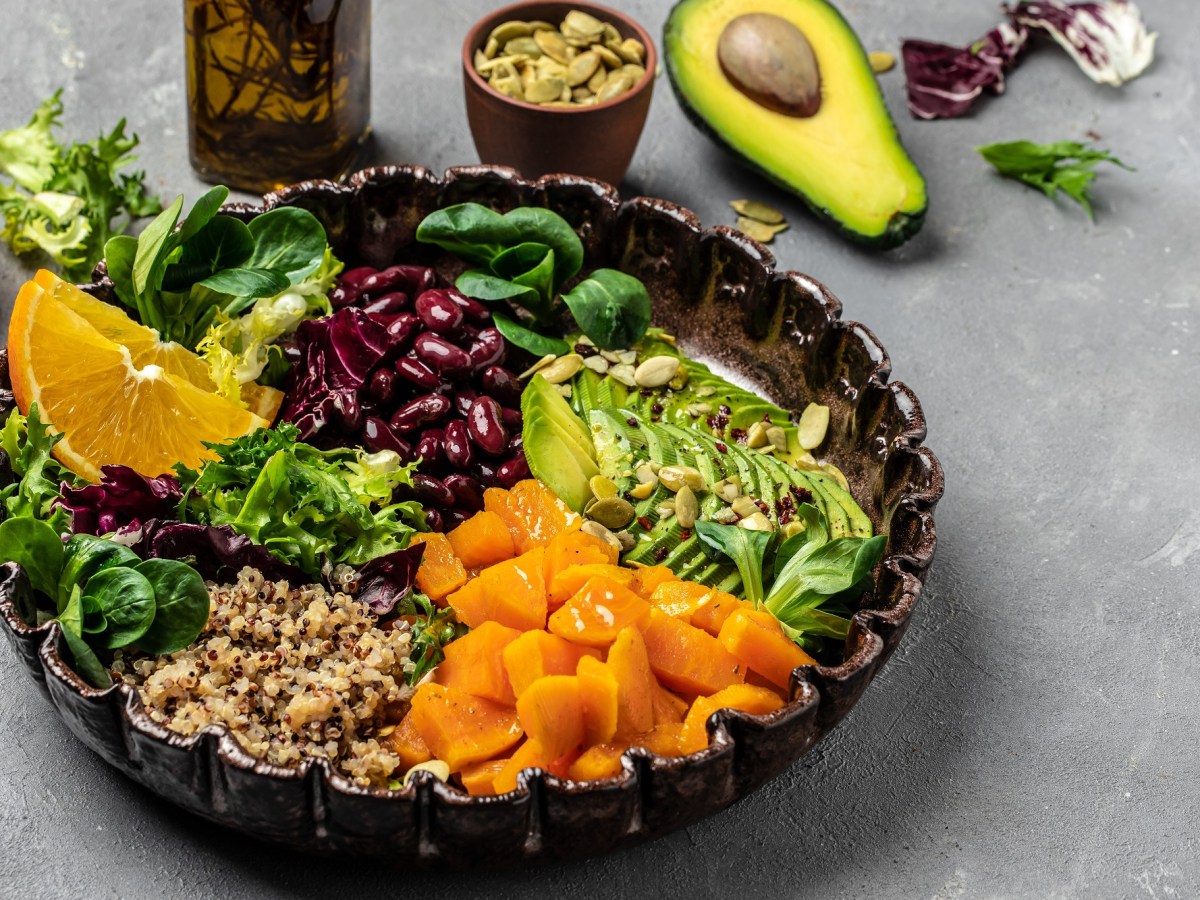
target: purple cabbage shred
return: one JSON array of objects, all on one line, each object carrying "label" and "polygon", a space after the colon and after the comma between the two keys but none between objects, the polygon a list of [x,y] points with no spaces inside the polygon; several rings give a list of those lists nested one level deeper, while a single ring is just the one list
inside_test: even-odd
[{"label": "purple cabbage shred", "polygon": [[372,612],[380,616],[390,613],[400,601],[410,593],[424,550],[424,543],[415,543],[404,549],[390,553],[367,562],[360,571],[358,599],[368,604]]},{"label": "purple cabbage shred", "polygon": [[72,513],[72,532],[102,535],[140,526],[143,521],[170,516],[182,498],[179,482],[171,474],[148,479],[125,465],[106,465],[101,467],[101,481],[75,489],[64,482],[61,487],[61,506]]}]

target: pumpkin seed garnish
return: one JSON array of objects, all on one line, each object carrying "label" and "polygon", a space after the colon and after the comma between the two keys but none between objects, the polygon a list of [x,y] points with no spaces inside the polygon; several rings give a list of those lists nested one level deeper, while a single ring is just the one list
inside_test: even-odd
[{"label": "pumpkin seed garnish", "polygon": [[886,72],[892,69],[896,63],[896,58],[892,53],[884,51],[874,51],[869,54],[869,60],[872,70],[878,74]]},{"label": "pumpkin seed garnish", "polygon": [[731,201],[729,205],[741,216],[753,219],[768,225],[776,225],[784,223],[785,219],[782,212],[762,202],[746,199]]},{"label": "pumpkin seed garnish", "polygon": [[737,229],[750,238],[764,244],[770,243],[776,234],[787,229],[788,225],[769,225],[747,217],[739,216],[737,222]]},{"label": "pumpkin seed garnish", "polygon": [[675,501],[675,514],[682,528],[689,529],[693,527],[699,513],[698,501],[692,488],[685,484],[676,494]]},{"label": "pumpkin seed garnish", "polygon": [[603,540],[607,543],[621,549],[622,543],[613,532],[598,522],[590,520],[583,523],[580,530],[583,532]]},{"label": "pumpkin seed garnish", "polygon": [[802,449],[812,450],[820,446],[824,442],[830,418],[830,411],[829,407],[814,403],[810,403],[801,414],[798,424],[798,441]]},{"label": "pumpkin seed garnish", "polygon": [[510,20],[495,26],[481,50],[476,50],[473,57],[474,68],[498,92],[515,99],[548,107],[570,107],[589,106],[613,100],[628,92],[643,79],[646,48],[636,38],[623,38],[615,26],[580,10],[570,10],[557,27],[548,22]]},{"label": "pumpkin seed garnish", "polygon": [[634,507],[627,501],[620,497],[611,497],[598,500],[588,509],[587,514],[591,520],[595,521],[611,530],[623,529],[633,522],[636,514]]},{"label": "pumpkin seed garnish", "polygon": [[676,357],[662,355],[649,358],[640,364],[634,372],[634,380],[637,385],[644,388],[655,388],[668,384],[677,374],[680,368],[680,360]]}]

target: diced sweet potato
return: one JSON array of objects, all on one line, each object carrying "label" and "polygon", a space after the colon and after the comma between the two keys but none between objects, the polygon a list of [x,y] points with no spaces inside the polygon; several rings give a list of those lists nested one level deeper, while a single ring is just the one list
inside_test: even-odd
[{"label": "diced sweet potato", "polygon": [[543,550],[538,548],[514,559],[504,561],[483,570],[479,576],[448,597],[448,602],[453,606],[462,622],[473,628],[483,621],[493,621],[521,631],[544,628],[546,623],[547,605],[543,571]]},{"label": "diced sweet potato", "polygon": [[555,610],[580,591],[589,580],[596,577],[603,577],[623,586],[628,586],[634,578],[635,570],[605,563],[598,564],[593,563],[573,566],[557,572],[552,583],[550,583],[549,598],[550,607]]},{"label": "diced sweet potato", "polygon": [[542,630],[531,630],[523,633],[503,649],[503,663],[514,693],[518,697],[536,680],[548,675],[575,675],[580,659],[585,655],[599,659],[599,651],[569,642],[558,636]]},{"label": "diced sweet potato", "polygon": [[545,768],[551,774],[561,779],[566,779],[570,778],[570,768],[577,760],[581,754],[581,748],[575,748],[562,756],[546,764]]},{"label": "diced sweet potato", "polygon": [[681,747],[684,753],[697,752],[708,745],[707,720],[717,710],[725,708],[737,709],[753,714],[771,713],[783,705],[783,700],[771,689],[737,683],[706,697],[699,697],[693,703],[684,722],[681,738]]},{"label": "diced sweet potato", "polygon": [[518,553],[525,553],[536,547],[544,547],[557,534],[569,528],[578,528],[581,521],[579,516],[573,512],[555,495],[536,479],[528,479],[517,484],[509,491],[497,488],[488,488],[484,494],[485,509],[500,516],[508,527]]},{"label": "diced sweet potato", "polygon": [[630,741],[631,746],[642,746],[662,756],[673,757],[683,755],[682,739],[684,732],[684,725],[679,722],[659,724],[651,730],[638,736]]},{"label": "diced sweet potato", "polygon": [[718,635],[722,626],[728,617],[735,611],[754,608],[752,602],[742,600],[729,593],[714,590],[691,613],[690,624],[701,629],[714,636]]},{"label": "diced sweet potato", "polygon": [[445,646],[445,660],[438,665],[435,674],[437,683],[508,706],[515,704],[515,696],[504,663],[503,654],[509,644],[523,633],[493,621],[485,621],[463,636]]},{"label": "diced sweet potato", "polygon": [[708,586],[694,582],[680,581],[661,582],[655,589],[650,599],[651,604],[669,615],[688,621],[693,611],[701,605],[714,590]]},{"label": "diced sweet potato", "polygon": [[494,795],[496,791],[494,785],[495,779],[509,762],[508,758],[503,758],[476,763],[466,767],[459,773],[464,789],[472,796]]},{"label": "diced sweet potato", "polygon": [[648,731],[654,727],[654,692],[658,686],[648,661],[646,647],[641,633],[632,626],[621,629],[609,650],[606,666],[611,670],[617,685],[617,735],[623,738]]},{"label": "diced sweet potato", "polygon": [[475,569],[487,567],[515,556],[516,552],[511,535],[504,520],[495,513],[484,510],[475,514],[446,535],[455,554],[466,568]]},{"label": "diced sweet potato", "polygon": [[601,539],[580,530],[567,530],[560,533],[553,538],[546,547],[545,564],[545,580],[550,589],[550,603],[551,611],[567,599],[574,591],[568,593],[557,599],[553,588],[556,574],[573,567],[592,564],[615,565],[618,560],[619,552]]},{"label": "diced sweet potato", "polygon": [[706,695],[715,693],[725,687],[744,681],[744,670],[735,658],[728,653],[718,640],[705,632],[667,614],[654,607],[642,630],[651,669],[663,685],[686,696]]},{"label": "diced sweet potato", "polygon": [[401,775],[413,766],[432,759],[432,755],[426,743],[414,726],[411,710],[380,743],[397,754],[400,760],[400,766],[397,774]]},{"label": "diced sweet potato", "polygon": [[500,756],[520,740],[522,731],[516,712],[511,708],[436,683],[426,683],[419,688],[413,698],[411,714],[414,726],[433,756],[446,762],[452,772],[460,771],[467,765]]},{"label": "diced sweet potato", "polygon": [[619,686],[611,669],[604,663],[592,657],[585,657],[579,660],[577,672],[584,722],[584,744],[590,746],[611,742],[616,734],[618,725]]},{"label": "diced sweet potato", "polygon": [[759,674],[778,687],[787,689],[792,670],[801,665],[817,662],[784,634],[777,621],[770,613],[739,609],[727,618],[721,628],[718,639],[728,652],[741,662],[744,667]]},{"label": "diced sweet potato", "polygon": [[518,776],[520,772],[528,768],[545,768],[547,762],[544,751],[540,744],[534,740],[526,740],[513,754],[493,781],[493,788],[496,794],[502,794],[516,789]]},{"label": "diced sweet potato", "polygon": [[570,641],[596,647],[605,647],[612,643],[621,629],[629,625],[639,626],[646,621],[650,610],[649,604],[621,585],[607,578],[591,578],[577,593],[549,618],[548,630]]},{"label": "diced sweet potato", "polygon": [[679,580],[678,576],[668,567],[658,565],[636,568],[634,579],[630,586],[632,590],[644,599],[650,600],[654,591],[660,584]]},{"label": "diced sweet potato", "polygon": [[430,532],[413,534],[410,540],[414,543],[423,543],[425,547],[415,579],[418,588],[437,604],[444,607],[446,597],[463,586],[467,581],[467,574],[463,565],[455,555],[448,538],[443,534]]},{"label": "diced sweet potato", "polygon": [[621,756],[626,747],[606,743],[591,747],[580,756],[569,769],[570,778],[579,781],[584,781],[616,777],[620,775],[622,769]]},{"label": "diced sweet potato", "polygon": [[654,725],[682,723],[689,707],[687,701],[663,687],[655,681],[653,699]]},{"label": "diced sweet potato", "polygon": [[521,695],[517,702],[517,711],[521,724],[531,741],[538,741],[544,752],[544,760],[554,760],[581,746],[584,738],[584,722],[578,676],[546,676],[534,682]]}]

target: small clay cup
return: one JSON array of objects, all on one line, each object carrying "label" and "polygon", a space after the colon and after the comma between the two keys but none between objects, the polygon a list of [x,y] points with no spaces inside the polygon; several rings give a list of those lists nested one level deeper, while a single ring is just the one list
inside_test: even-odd
[{"label": "small clay cup", "polygon": [[[630,17],[610,8],[589,2],[520,2],[498,10],[479,21],[469,32],[463,44],[462,61],[467,116],[476,147],[483,163],[507,165],[518,170],[528,179],[552,173],[569,173],[595,178],[617,186],[624,177],[636,148],[650,105],[657,66],[657,54],[651,35]],[[561,22],[566,13],[577,8],[613,25],[624,38],[636,38],[646,46],[645,76],[626,93],[606,103],[585,107],[543,107],[513,99],[494,90],[474,69],[474,51],[483,48],[492,29],[508,20]]]}]

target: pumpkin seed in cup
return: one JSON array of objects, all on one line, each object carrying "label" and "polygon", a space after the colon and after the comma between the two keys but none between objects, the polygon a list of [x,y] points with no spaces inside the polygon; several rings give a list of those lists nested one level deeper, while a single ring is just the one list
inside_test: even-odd
[{"label": "pumpkin seed in cup", "polygon": [[582,107],[610,101],[630,91],[645,74],[646,47],[636,38],[623,38],[612,24],[578,10],[571,10],[557,27],[547,22],[510,20],[497,25],[489,35],[484,47],[474,53],[474,67],[495,91],[515,99],[547,107]]}]

